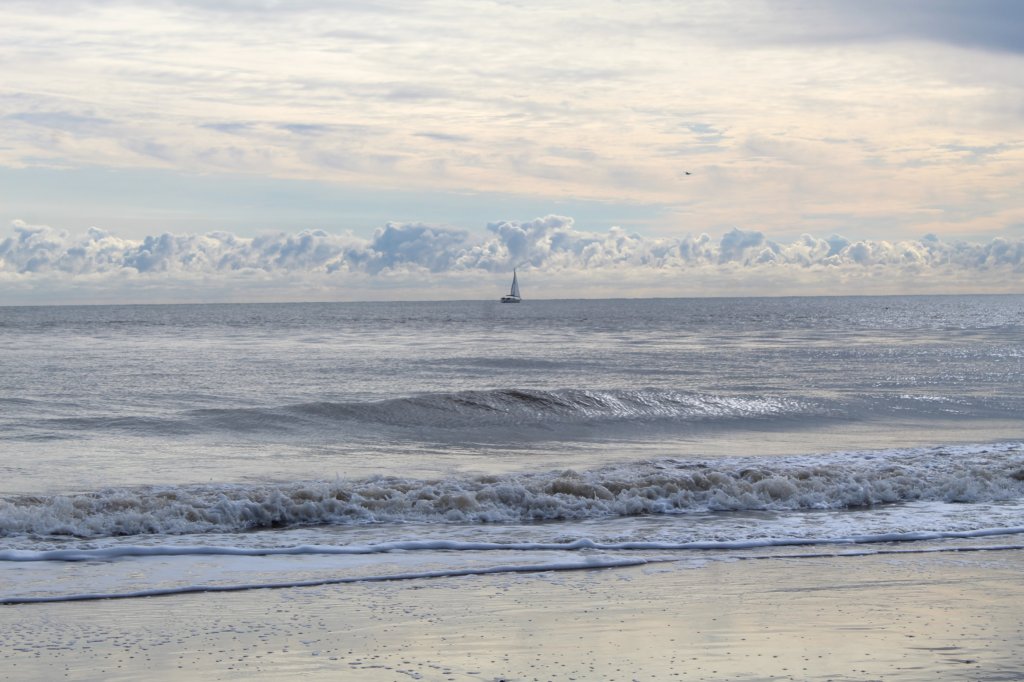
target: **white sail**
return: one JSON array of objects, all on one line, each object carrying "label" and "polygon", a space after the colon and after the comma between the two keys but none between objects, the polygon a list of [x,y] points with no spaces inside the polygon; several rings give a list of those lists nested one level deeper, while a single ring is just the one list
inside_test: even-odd
[{"label": "white sail", "polygon": [[506,303],[517,303],[521,301],[520,291],[519,288],[516,270],[514,268],[513,275],[513,280],[509,294],[501,297],[501,302]]}]

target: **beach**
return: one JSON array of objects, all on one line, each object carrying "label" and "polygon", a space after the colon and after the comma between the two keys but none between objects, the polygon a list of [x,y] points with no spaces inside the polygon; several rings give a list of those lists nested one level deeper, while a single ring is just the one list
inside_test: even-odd
[{"label": "beach", "polygon": [[512,2],[340,0],[0,0],[0,682],[427,680],[481,682],[727,680],[1024,682],[1024,62],[1024,0]]},{"label": "beach", "polygon": [[535,680],[795,679],[800,680],[1010,680],[1024,676],[1024,662],[1017,654],[1024,643],[1023,549],[958,552],[952,543],[944,552],[724,560],[714,558],[600,570],[492,575],[102,601],[0,607],[0,675],[9,680],[188,679]]}]

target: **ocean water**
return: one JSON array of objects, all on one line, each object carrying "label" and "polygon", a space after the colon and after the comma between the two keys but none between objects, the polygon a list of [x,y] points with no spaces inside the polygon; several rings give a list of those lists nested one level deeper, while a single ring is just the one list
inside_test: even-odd
[{"label": "ocean water", "polygon": [[0,308],[0,603],[16,603],[389,580],[425,580],[437,576],[583,570],[650,563],[696,571],[714,561],[894,552],[991,551],[1024,545],[1024,296],[856,297],[491,302],[34,307]]}]

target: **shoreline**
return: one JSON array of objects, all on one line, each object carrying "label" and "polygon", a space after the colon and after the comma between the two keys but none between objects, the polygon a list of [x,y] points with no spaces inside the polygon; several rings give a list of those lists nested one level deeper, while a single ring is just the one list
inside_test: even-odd
[{"label": "shoreline", "polygon": [[360,680],[735,679],[863,680],[1011,679],[1024,675],[1024,664],[1017,655],[1024,643],[1023,549],[993,552],[784,557],[753,561],[708,560],[561,573],[481,575],[383,583],[360,583],[218,594],[208,593],[114,601],[0,606],[0,680],[70,679],[335,679],[344,674]]}]

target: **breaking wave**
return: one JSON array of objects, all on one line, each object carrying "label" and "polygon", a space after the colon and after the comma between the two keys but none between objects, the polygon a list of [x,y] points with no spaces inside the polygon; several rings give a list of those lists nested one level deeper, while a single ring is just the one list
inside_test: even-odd
[{"label": "breaking wave", "polygon": [[778,459],[730,459],[699,461],[658,460],[583,471],[561,471],[421,480],[395,477],[255,485],[204,485],[119,488],[68,495],[10,497],[0,501],[0,536],[14,536],[94,538],[116,536],[226,532],[332,524],[363,524],[405,522],[464,523],[514,523],[716,511],[793,510],[838,510],[919,501],[971,503],[1024,498],[1024,442],[998,445],[829,455]]}]

